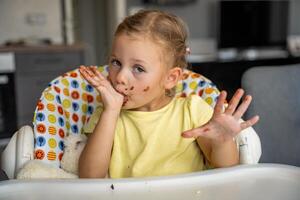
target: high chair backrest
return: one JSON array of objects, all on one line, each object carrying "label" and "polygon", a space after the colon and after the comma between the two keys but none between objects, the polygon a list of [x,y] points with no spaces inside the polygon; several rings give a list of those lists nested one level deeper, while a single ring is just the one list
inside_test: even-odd
[{"label": "high chair backrest", "polygon": [[251,94],[253,98],[253,101],[245,115],[249,117],[255,114],[260,115],[260,121],[255,127],[260,135],[262,146],[265,148],[261,157],[261,162],[270,163],[276,163],[292,165],[300,167],[300,158],[299,154],[300,148],[300,88],[299,90],[300,81],[299,77],[300,73],[300,64],[296,64],[294,65],[272,66],[262,66],[251,68],[244,73],[242,79],[242,85],[247,93]]},{"label": "high chair backrest", "polygon": [[[69,134],[79,134],[83,133],[83,126],[86,124],[96,107],[101,104],[101,99],[99,93],[90,85],[82,77],[77,69],[66,73],[50,82],[48,87],[44,90],[36,108],[33,122],[35,138],[35,158],[59,166],[63,154],[64,144],[64,137]],[[214,106],[219,92],[215,85],[209,80],[203,76],[188,70],[184,70],[183,80],[179,82],[176,88],[176,97],[184,97],[192,94],[196,94],[202,97],[206,102],[212,106]],[[99,70],[107,77],[108,66],[100,66]]]}]

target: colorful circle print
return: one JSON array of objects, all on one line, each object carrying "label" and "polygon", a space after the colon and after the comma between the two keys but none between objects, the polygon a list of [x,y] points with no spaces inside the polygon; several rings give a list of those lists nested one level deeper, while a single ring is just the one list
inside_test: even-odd
[{"label": "colorful circle print", "polygon": [[56,127],[54,126],[49,126],[48,130],[49,134],[54,135],[56,134]]},{"label": "colorful circle print", "polygon": [[41,122],[42,121],[46,120],[45,119],[45,115],[42,113],[37,113],[36,116],[36,120]]},{"label": "colorful circle print", "polygon": [[38,149],[36,150],[35,151],[35,158],[38,159],[42,160],[45,156],[45,154],[43,150],[39,149]]},{"label": "colorful circle print", "polygon": [[62,103],[63,107],[63,108],[68,109],[71,105],[71,101],[67,99],[63,100],[63,105]]},{"label": "colorful circle print", "polygon": [[37,132],[40,133],[45,133],[46,131],[46,126],[43,124],[37,124]]},{"label": "colorful circle print", "polygon": [[64,120],[63,117],[59,117],[58,120],[59,125],[62,127],[63,127],[65,123],[64,124]]},{"label": "colorful circle print", "polygon": [[56,140],[54,138],[50,138],[48,141],[48,144],[50,148],[55,148],[57,144]]},{"label": "colorful circle print", "polygon": [[36,139],[36,145],[39,147],[44,146],[46,144],[46,140],[44,136],[38,136]]},{"label": "colorful circle print", "polygon": [[72,82],[71,80],[71,86],[74,88],[78,88],[79,86],[79,84],[77,80],[73,80]]},{"label": "colorful circle print", "polygon": [[52,151],[49,151],[47,155],[48,160],[55,160],[56,158],[56,152]]}]

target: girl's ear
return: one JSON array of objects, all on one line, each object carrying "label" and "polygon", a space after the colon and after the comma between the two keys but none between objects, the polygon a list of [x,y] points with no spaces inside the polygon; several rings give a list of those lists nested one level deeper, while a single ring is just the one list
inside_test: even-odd
[{"label": "girl's ear", "polygon": [[165,89],[171,89],[176,86],[178,81],[181,80],[182,75],[183,71],[182,68],[178,67],[177,67],[170,69],[168,72],[165,82]]}]

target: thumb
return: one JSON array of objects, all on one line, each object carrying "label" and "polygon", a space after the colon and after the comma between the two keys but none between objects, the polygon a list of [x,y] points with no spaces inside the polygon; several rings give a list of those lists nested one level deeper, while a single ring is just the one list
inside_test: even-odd
[{"label": "thumb", "polygon": [[204,128],[202,127],[198,127],[200,128],[197,128],[185,131],[182,133],[182,137],[187,138],[192,138],[192,137],[196,138],[203,135],[205,132],[204,133]]}]

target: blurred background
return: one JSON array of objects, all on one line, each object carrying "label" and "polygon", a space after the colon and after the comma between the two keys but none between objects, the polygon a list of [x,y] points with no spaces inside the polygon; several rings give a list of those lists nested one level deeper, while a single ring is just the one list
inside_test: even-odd
[{"label": "blurred background", "polygon": [[26,124],[31,124],[34,109],[43,89],[57,76],[82,64],[89,65],[101,65],[106,63],[114,30],[119,22],[126,16],[139,10],[153,8],[169,11],[181,17],[188,24],[190,37],[188,43],[191,48],[191,55],[187,56],[192,70],[205,75],[216,83],[220,89],[226,89],[230,94],[241,85],[241,77],[244,71],[250,67],[262,65],[273,65],[299,63],[300,47],[300,1],[296,0],[254,1],[189,0],[0,0],[0,137],[9,137],[16,128]]},{"label": "blurred background", "polygon": [[[218,33],[220,26],[220,0],[110,0],[11,0],[0,0],[0,45],[4,45],[8,42],[19,42],[23,40],[28,43],[38,42],[37,40],[47,41],[53,44],[83,44],[85,48],[85,64],[101,64],[105,63],[110,45],[111,37],[116,26],[126,15],[131,14],[140,9],[154,8],[169,11],[183,18],[189,27],[190,37],[190,42],[193,54],[202,54],[215,53],[217,49]],[[300,35],[300,24],[298,19],[300,18],[300,0],[281,0],[289,3],[287,13],[286,29],[288,37],[294,37]],[[286,6],[282,4],[278,7]]]}]

